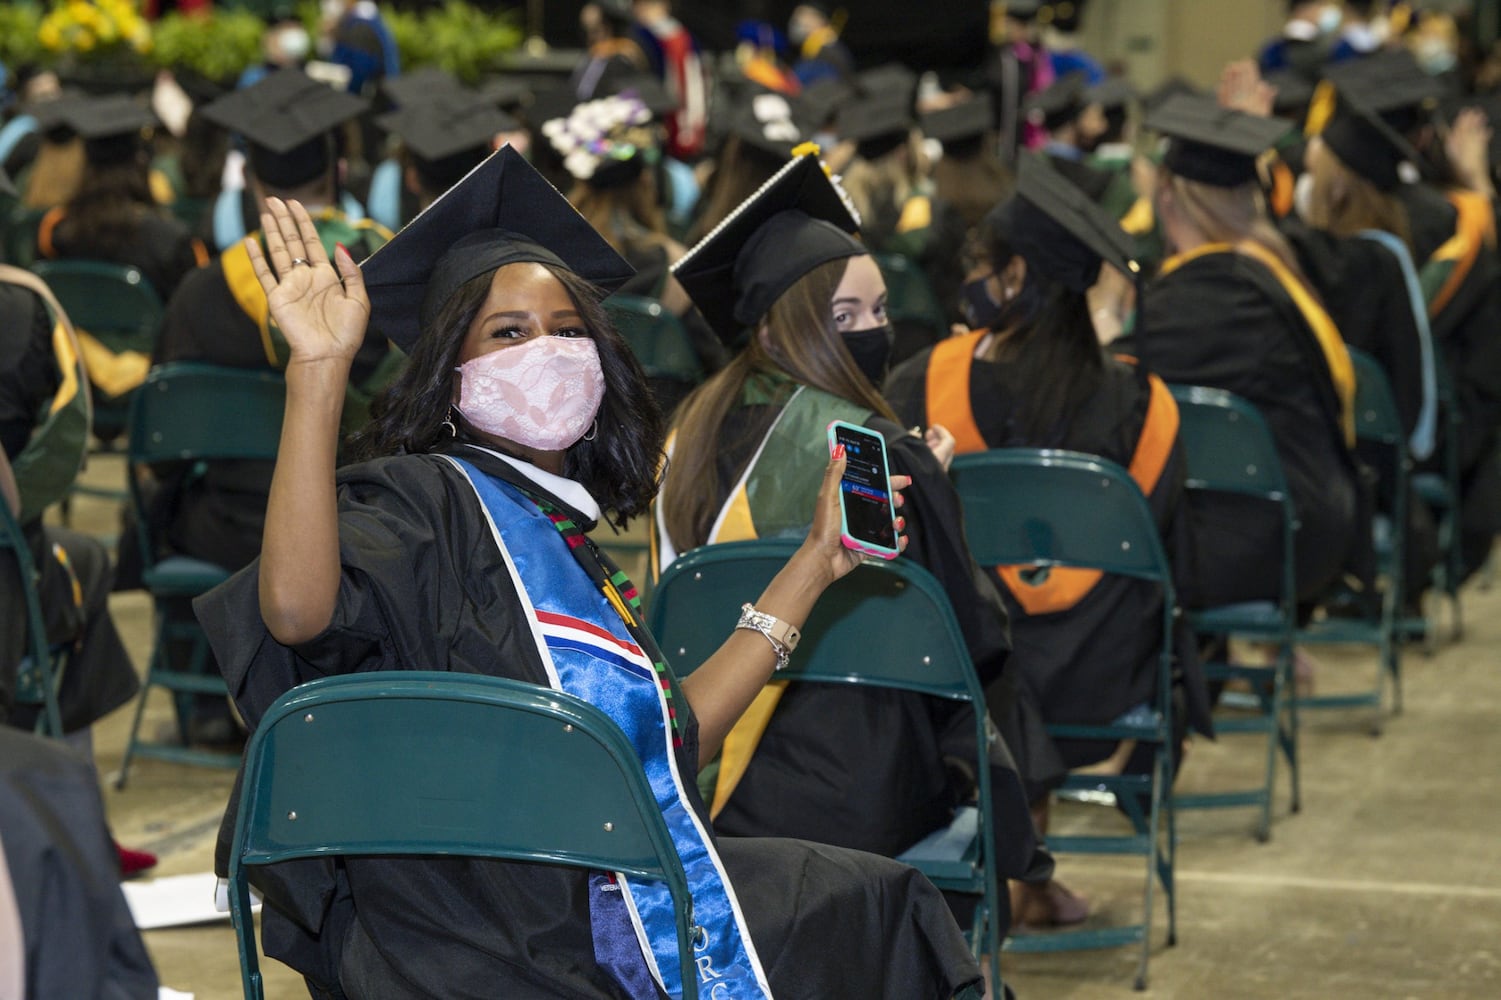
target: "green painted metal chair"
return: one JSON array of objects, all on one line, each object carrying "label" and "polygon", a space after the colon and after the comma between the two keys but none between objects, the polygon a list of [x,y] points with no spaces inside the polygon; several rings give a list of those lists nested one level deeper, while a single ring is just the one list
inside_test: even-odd
[{"label": "green painted metal chair", "polygon": [[[47,283],[79,332],[86,332],[111,352],[136,351],[150,357],[155,347],[165,313],[160,298],[138,268],[107,262],[87,260],[47,260],[36,262],[31,269]],[[133,391],[111,396],[94,385],[94,436],[107,446],[125,430]],[[123,500],[123,493],[111,497]]]},{"label": "green painted metal chair", "polygon": [[1141,920],[1131,925],[1011,936],[1005,946],[1011,952],[1051,952],[1141,944],[1135,988],[1146,989],[1155,883],[1162,884],[1168,912],[1168,945],[1176,944],[1175,864],[1176,834],[1172,803],[1172,638],[1177,606],[1171,567],[1150,507],[1128,472],[1117,464],[1095,456],[1060,450],[1001,449],[958,456],[950,470],[964,507],[966,535],[972,555],[981,566],[1078,567],[1149,581],[1162,589],[1163,605],[1156,699],[1105,725],[1049,724],[1046,731],[1056,739],[1114,741],[1133,740],[1153,748],[1153,768],[1149,775],[1069,775],[1060,791],[1108,791],[1133,825],[1131,835],[1048,836],[1048,847],[1055,853],[1138,855],[1147,861]]},{"label": "green painted metal chair", "polygon": [[1401,641],[1407,518],[1409,459],[1407,439],[1386,374],[1376,359],[1356,349],[1349,350],[1356,374],[1355,416],[1357,440],[1369,442],[1386,452],[1386,467],[1392,470],[1390,481],[1378,484],[1388,498],[1389,515],[1381,517],[1373,526],[1378,556],[1379,606],[1364,601],[1367,613],[1359,617],[1329,617],[1309,623],[1297,632],[1297,642],[1305,644],[1366,644],[1376,646],[1379,660],[1376,682],[1372,688],[1355,692],[1294,697],[1299,710],[1374,707],[1377,711],[1372,734],[1381,733],[1381,713],[1387,681],[1391,684],[1394,712],[1401,711]]},{"label": "green painted metal chair", "polygon": [[0,572],[10,571],[4,565],[3,552],[11,552],[11,561],[20,578],[20,595],[25,607],[26,640],[23,655],[18,667],[14,700],[17,705],[34,705],[41,709],[35,728],[38,734],[60,738],[63,733],[57,694],[69,647],[65,645],[54,647],[49,645],[37,585],[38,578],[32,555],[21,528],[4,500],[0,498]]},{"label": "green painted metal chair", "polygon": [[[1415,496],[1435,513],[1440,559],[1433,569],[1431,579],[1434,589],[1449,602],[1452,614],[1452,641],[1459,642],[1464,634],[1459,588],[1464,572],[1460,532],[1462,487],[1461,480],[1460,442],[1463,421],[1458,402],[1453,374],[1439,344],[1434,343],[1439,411],[1442,429],[1437,470],[1414,473],[1411,484]],[[1421,636],[1429,654],[1435,649],[1436,618],[1425,617],[1404,622],[1404,634]]]},{"label": "green painted metal chair", "polygon": [[605,311],[631,348],[666,411],[706,377],[702,363],[681,320],[658,301],[647,297],[619,294],[607,298],[603,304]]},{"label": "green painted metal chair", "polygon": [[[227,579],[230,574],[220,566],[184,556],[157,557],[162,548],[154,533],[138,473],[146,466],[172,462],[198,463],[219,460],[275,460],[285,402],[285,384],[281,375],[194,363],[174,363],[153,369],[133,400],[128,448],[129,480],[144,567],[141,579],[155,602],[157,626],[146,677],[138,702],[116,787],[124,788],[135,755],[206,766],[237,766],[237,756],[188,749],[186,725],[193,695],[227,695],[223,679],[210,671],[208,642],[196,620],[178,620],[168,614],[166,604],[198,596]],[[181,745],[142,741],[139,731],[146,702],[153,687],[163,687],[176,694]],[[168,654],[170,644],[187,642],[191,647],[187,668],[179,669]]]},{"label": "green painted metal chair", "polygon": [[893,365],[949,336],[949,325],[944,308],[937,298],[924,272],[912,259],[902,254],[884,253],[872,255],[881,270],[887,289],[887,313],[896,332],[896,342],[893,348]]},{"label": "green painted metal chair", "polygon": [[[825,591],[804,626],[797,653],[777,680],[879,686],[974,705],[976,746],[988,746],[984,696],[948,597],[930,573],[906,559],[860,565]],[[761,592],[801,544],[790,540],[760,540],[706,545],[682,555],[661,575],[650,608],[651,630],[680,677],[688,675],[722,645],[746,598]],[[990,960],[994,992],[1000,996],[999,884],[992,860],[995,855],[990,768],[978,767],[978,806],[958,809],[952,824],[898,858],[920,869],[938,888],[980,897],[971,930],[971,945],[977,958]]]},{"label": "green painted metal chair", "polygon": [[290,690],[270,707],[249,742],[229,866],[230,898],[246,999],[259,1000],[263,994],[249,894],[248,869],[301,858],[353,855],[466,856],[572,866],[666,882],[673,898],[685,998],[698,996],[692,944],[692,899],[675,849],[638,758],[621,730],[599,709],[566,693],[502,678],[441,672],[391,671],[319,679]]},{"label": "green painted metal chair", "polygon": [[5,262],[28,269],[35,262],[37,250],[37,236],[41,222],[47,210],[28,208],[19,204],[12,207],[6,216],[0,234],[0,252],[3,252]]},{"label": "green painted metal chair", "polygon": [[1292,812],[1300,811],[1297,704],[1291,696],[1293,680],[1293,645],[1296,628],[1296,592],[1293,549],[1296,514],[1273,437],[1263,417],[1252,404],[1224,390],[1202,387],[1172,386],[1180,417],[1179,439],[1185,452],[1188,490],[1248,497],[1263,502],[1272,516],[1280,517],[1282,544],[1280,591],[1275,599],[1210,608],[1189,614],[1193,629],[1201,635],[1246,638],[1275,646],[1275,662],[1269,666],[1227,662],[1204,664],[1205,676],[1210,682],[1243,681],[1251,687],[1248,696],[1226,691],[1220,706],[1250,711],[1215,719],[1216,734],[1261,733],[1266,739],[1266,768],[1262,785],[1249,789],[1174,796],[1178,809],[1256,807],[1260,813],[1255,835],[1263,843],[1270,838],[1272,804],[1279,748],[1287,760],[1290,775]]}]

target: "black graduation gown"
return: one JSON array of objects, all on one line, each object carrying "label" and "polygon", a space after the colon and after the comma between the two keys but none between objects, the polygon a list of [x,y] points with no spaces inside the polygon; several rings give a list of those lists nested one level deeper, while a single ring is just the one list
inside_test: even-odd
[{"label": "black graduation gown", "polygon": [[[234,698],[252,727],[278,695],[316,676],[380,669],[411,668],[497,675],[547,685],[546,673],[504,563],[467,479],[434,456],[404,456],[349,466],[339,473],[341,585],[333,622],[324,634],[294,649],[275,643],[260,620],[255,563],[194,604]],[[265,895],[264,952],[291,965],[333,998],[623,997],[622,989],[594,963],[586,873],[560,867],[463,859],[348,858],[341,861],[300,861],[259,869],[252,879]],[[777,997],[947,997],[980,975],[938,893],[913,870],[878,857],[790,841],[724,839],[719,848]],[[483,452],[464,448],[464,457],[497,478],[518,481],[519,472]],[[688,774],[696,772],[697,724],[688,711],[678,765]],[[215,867],[224,874],[238,789],[226,813]],[[690,803],[708,828],[706,810],[689,782]],[[547,498],[584,526],[591,521],[555,498]],[[558,558],[573,559],[560,535]]]},{"label": "black graduation gown", "polygon": [[[1162,599],[1157,586],[1125,577],[1104,577],[1084,596],[1067,608],[1030,615],[997,576],[986,574],[1005,600],[1011,623],[1013,660],[1036,698],[1044,720],[1051,723],[1105,724],[1143,703],[1150,704],[1157,689],[1161,632]],[[1017,374],[1010,365],[975,359],[970,370],[969,409],[987,448],[1059,448],[1100,456],[1128,468],[1147,427],[1151,389],[1145,371],[1139,366],[1107,358],[1101,381],[1063,428],[1042,440],[1022,434],[1016,420]],[[1166,461],[1148,498],[1174,569],[1175,587],[1191,589],[1192,540],[1184,495],[1184,459],[1175,435]],[[935,422],[927,397],[931,350],[893,371],[882,390],[904,424],[923,426]],[[1207,736],[1213,733],[1206,689],[1192,636],[1182,629],[1175,642],[1177,657],[1175,673],[1184,688],[1188,722]],[[1068,766],[1080,766],[1107,757],[1114,747],[1096,742],[1059,745]]]},{"label": "black graduation gown", "polygon": [[[1315,600],[1340,574],[1357,538],[1357,489],[1355,462],[1341,435],[1338,402],[1326,361],[1312,333],[1289,295],[1268,268],[1240,253],[1200,255],[1158,279],[1146,292],[1135,332],[1122,348],[1135,354],[1169,384],[1198,385],[1226,389],[1256,406],[1266,420],[1277,445],[1299,521],[1294,547],[1296,587],[1301,601]],[[1236,497],[1195,493],[1189,495],[1196,565],[1194,590],[1186,597],[1192,607],[1270,598],[1277,593],[1281,569],[1281,521],[1265,504]]]},{"label": "black graduation gown", "polygon": [[[793,837],[894,856],[948,823],[959,796],[968,792],[948,769],[947,756],[971,764],[979,758],[973,739],[973,716],[908,692],[796,683],[785,690],[735,790],[714,820],[716,831],[724,835]],[[904,493],[908,543],[904,555],[932,573],[948,594],[1004,745],[992,755],[992,781],[1002,873],[1013,878],[1051,863],[1036,856],[1036,840],[1019,777],[1037,772],[1040,780],[1057,780],[1065,770],[1041,734],[1039,718],[1019,713],[1015,678],[1005,667],[1010,646],[1005,609],[967,552],[957,494],[925,444],[890,421],[874,414],[864,424],[886,438],[890,472],[913,477]],[[781,408],[770,405],[743,406],[723,425],[714,507],[722,507]]]},{"label": "black graduation gown", "polygon": [[90,1000],[156,1000],[159,982],[119,885],[118,859],[106,825],[97,777],[91,762],[58,743],[0,727],[0,836],[23,928],[27,997]]}]

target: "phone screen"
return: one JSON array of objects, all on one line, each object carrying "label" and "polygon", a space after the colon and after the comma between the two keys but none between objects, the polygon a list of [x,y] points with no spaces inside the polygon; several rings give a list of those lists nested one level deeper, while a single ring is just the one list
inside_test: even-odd
[{"label": "phone screen", "polygon": [[879,434],[859,431],[837,424],[834,429],[836,441],[845,447],[847,466],[841,481],[841,496],[848,534],[858,541],[883,549],[895,549],[897,542],[885,452],[884,440]]}]

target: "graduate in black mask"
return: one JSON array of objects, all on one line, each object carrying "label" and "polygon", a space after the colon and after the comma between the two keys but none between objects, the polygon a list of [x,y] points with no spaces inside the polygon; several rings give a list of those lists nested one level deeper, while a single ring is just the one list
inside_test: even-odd
[{"label": "graduate in black mask", "polygon": [[[998,594],[971,560],[965,546],[960,505],[942,464],[924,440],[900,426],[876,386],[884,376],[890,347],[884,280],[857,234],[859,221],[813,155],[797,157],[673,267],[678,280],[736,356],[727,366],[687,398],[675,415],[664,484],[654,508],[654,567],[660,571],[680,553],[704,544],[804,533],[827,451],[826,427],[835,418],[867,427],[885,436],[891,472],[912,476],[903,510],[909,543],[905,554],[935,574],[951,598],[980,680],[992,695],[991,714],[1006,735],[1014,708],[1007,664],[1006,616]],[[737,729],[702,781],[717,831],[734,836],[782,835],[895,855],[949,821],[952,806],[968,793],[960,775],[975,766],[976,748],[960,736],[968,722],[922,696],[824,684],[767,687],[761,723]],[[998,743],[990,757],[1005,872],[1050,871],[1051,863],[1037,856],[1025,795],[1010,754]]]}]

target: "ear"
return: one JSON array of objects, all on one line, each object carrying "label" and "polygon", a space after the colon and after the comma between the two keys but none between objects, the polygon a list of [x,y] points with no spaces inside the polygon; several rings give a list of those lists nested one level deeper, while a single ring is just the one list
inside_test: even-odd
[{"label": "ear", "polygon": [[771,336],[768,324],[764,323],[756,329],[755,336],[763,351],[769,352],[771,344]]},{"label": "ear", "polygon": [[1007,301],[1019,293],[1025,283],[1027,270],[1025,259],[1019,254],[1013,256],[999,273],[1002,290],[1001,301]]}]

